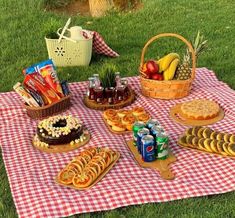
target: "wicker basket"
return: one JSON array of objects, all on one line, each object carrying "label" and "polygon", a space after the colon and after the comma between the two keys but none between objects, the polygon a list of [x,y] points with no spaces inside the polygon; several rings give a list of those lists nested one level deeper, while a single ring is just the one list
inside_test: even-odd
[{"label": "wicker basket", "polygon": [[161,81],[149,79],[147,79],[141,76],[140,79],[141,86],[141,90],[143,95],[149,97],[163,99],[173,99],[182,98],[188,95],[189,95],[191,89],[192,83],[195,77],[196,63],[196,58],[194,50],[191,44],[185,38],[180,35],[173,33],[164,33],[155,36],[150,39],[145,45],[142,51],[141,58],[140,66],[139,68],[140,74],[143,74],[142,69],[142,68],[144,64],[144,57],[148,46],[154,41],[160,38],[165,37],[174,37],[179,39],[185,43],[188,47],[191,54],[192,60],[192,71],[191,78],[187,80],[179,80]]},{"label": "wicker basket", "polygon": [[70,107],[70,95],[63,98],[62,98],[58,101],[49,105],[48,105],[41,107],[31,107],[27,105],[25,105],[26,110],[28,115],[32,118],[34,119],[38,119],[48,117],[61,112],[65,110]]},{"label": "wicker basket", "polygon": [[113,0],[89,0],[89,2],[90,12],[93,17],[100,17],[104,15],[107,10],[111,9],[114,5]]},{"label": "wicker basket", "polygon": [[92,53],[92,37],[91,37],[87,39],[80,40],[77,42],[72,42],[66,39],[62,39],[59,43],[59,39],[53,39],[45,38],[46,43],[48,52],[49,58],[51,58],[56,66],[86,66],[90,64]]}]

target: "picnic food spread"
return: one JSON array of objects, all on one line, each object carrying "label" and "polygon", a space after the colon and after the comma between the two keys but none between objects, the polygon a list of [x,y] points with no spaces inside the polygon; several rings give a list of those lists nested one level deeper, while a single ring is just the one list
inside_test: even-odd
[{"label": "picnic food spread", "polygon": [[45,119],[39,122],[37,128],[37,133],[34,138],[33,142],[35,146],[40,147],[46,147],[46,148],[57,145],[62,146],[66,144],[74,145],[74,144],[82,142],[86,139],[85,135],[86,131],[82,124],[80,120],[70,115],[66,116],[63,116],[59,115],[57,116],[50,117],[47,119]]},{"label": "picnic food spread", "polygon": [[211,153],[218,154],[224,156],[226,156],[235,157],[235,135],[227,133],[219,132],[216,131],[208,127],[204,127],[196,126],[198,127],[189,128],[185,131],[184,135],[181,136],[178,141],[178,144],[184,147],[190,148],[197,149],[201,151],[205,151]]},{"label": "picnic food spread", "polygon": [[184,116],[191,119],[202,120],[210,119],[215,117],[219,114],[220,108],[220,106],[215,102],[210,100],[204,99],[196,99],[191,101],[183,103],[181,106],[181,110]]},{"label": "picnic food spread", "polygon": [[124,109],[116,110],[112,109],[108,109],[103,112],[103,116],[106,124],[110,127],[113,132],[115,132],[119,133],[119,132],[123,133],[129,131],[131,131],[135,122],[135,121],[139,121],[146,122],[151,118],[149,114],[147,113],[143,107],[138,107],[138,106],[128,110]]},{"label": "picnic food spread", "polygon": [[80,153],[78,156],[74,157],[72,161],[64,168],[60,171],[56,179],[59,184],[66,185],[70,185],[69,187],[81,189],[91,187],[94,183],[99,181],[109,169],[110,171],[110,167],[117,161],[119,157],[119,153],[116,152],[108,148],[93,147],[95,148],[89,148]]}]

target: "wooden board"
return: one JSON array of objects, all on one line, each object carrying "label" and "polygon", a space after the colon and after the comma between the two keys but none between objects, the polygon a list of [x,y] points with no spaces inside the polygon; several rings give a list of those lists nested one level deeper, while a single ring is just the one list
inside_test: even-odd
[{"label": "wooden board", "polygon": [[124,101],[121,102],[116,104],[107,104],[109,103],[99,104],[95,102],[97,101],[91,100],[87,97],[89,96],[85,96],[83,100],[84,104],[89,108],[97,110],[115,109],[120,109],[133,103],[135,99],[135,94],[133,90],[131,89],[129,89],[131,94],[130,94],[129,98]]},{"label": "wooden board", "polygon": [[131,130],[121,131],[116,131],[112,129],[112,128],[107,122],[103,115],[102,116],[102,117],[104,121],[104,122],[109,130],[111,132],[115,134],[125,134],[133,132]]},{"label": "wooden board", "polygon": [[85,135],[84,133],[85,138],[83,142],[76,143],[73,145],[67,144],[59,145],[55,145],[47,147],[40,147],[35,145],[34,141],[32,142],[34,143],[32,143],[35,148],[43,152],[50,153],[59,153],[71,151],[81,147],[82,146],[83,146],[88,143],[91,137],[90,133],[86,133]]},{"label": "wooden board", "polygon": [[185,143],[182,143],[178,141],[177,143],[180,147],[190,150],[194,150],[201,153],[204,153],[217,156],[228,158],[232,158],[235,159],[235,156],[226,156],[222,154],[209,152],[209,151],[197,149],[198,148],[189,147],[189,145]]},{"label": "wooden board", "polygon": [[97,184],[106,174],[110,171],[119,159],[120,157],[120,153],[115,151],[117,155],[117,158],[105,169],[103,173],[99,175],[95,181],[90,185],[88,187],[82,188],[78,188],[72,185],[65,185],[59,182],[59,181],[57,177],[55,178],[55,182],[60,185],[66,187],[78,190],[86,190],[91,188]]},{"label": "wooden board", "polygon": [[175,121],[181,124],[191,126],[203,126],[212,124],[217,122],[223,119],[224,117],[224,112],[221,107],[218,116],[215,117],[211,119],[203,120],[199,120],[189,119],[184,116],[181,111],[181,105],[183,104],[177,104],[171,108],[170,111],[170,117]]},{"label": "wooden board", "polygon": [[159,171],[160,175],[163,179],[169,180],[173,180],[175,177],[175,176],[170,169],[169,165],[177,160],[175,156],[174,156],[172,152],[169,153],[169,157],[165,160],[158,160],[151,162],[145,162],[143,161],[141,156],[138,152],[137,148],[133,145],[133,140],[129,140],[131,141],[127,141],[127,145],[130,150],[132,153],[137,163],[142,167],[146,168],[150,168],[155,169]]}]

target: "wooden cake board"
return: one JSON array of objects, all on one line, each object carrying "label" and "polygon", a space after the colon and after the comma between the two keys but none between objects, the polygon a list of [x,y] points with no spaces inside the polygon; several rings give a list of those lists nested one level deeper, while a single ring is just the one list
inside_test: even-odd
[{"label": "wooden cake board", "polygon": [[141,156],[138,152],[137,148],[133,145],[133,140],[129,140],[131,141],[127,141],[127,145],[130,150],[134,156],[135,159],[138,164],[142,167],[147,168],[151,168],[159,171],[160,175],[163,179],[169,180],[173,180],[175,177],[175,176],[170,169],[169,165],[172,163],[176,162],[177,159],[176,158],[171,151],[169,154],[169,157],[165,160],[158,160],[151,162],[145,162],[143,161]]},{"label": "wooden cake board", "polygon": [[91,137],[90,133],[84,133],[85,138],[82,142],[76,143],[74,143],[74,145],[69,144],[55,145],[47,147],[40,147],[36,145],[34,141],[32,142],[34,143],[32,143],[35,148],[43,152],[50,153],[57,153],[68,152],[76,149],[83,146],[88,143]]},{"label": "wooden cake board", "polygon": [[120,157],[120,153],[115,151],[117,155],[117,157],[104,171],[104,172],[99,175],[94,182],[87,187],[83,188],[78,188],[73,185],[67,185],[60,183],[60,182],[56,176],[55,181],[55,182],[60,185],[65,187],[72,188],[78,190],[86,190],[91,188],[97,184],[107,173],[111,170],[119,159]]},{"label": "wooden cake board", "polygon": [[84,104],[89,108],[97,110],[115,109],[119,109],[129,105],[133,103],[135,99],[135,94],[133,90],[132,89],[128,89],[130,90],[130,94],[129,98],[124,101],[121,102],[116,104],[110,104],[106,103],[100,104],[97,103],[93,100],[91,100],[87,97],[89,96],[85,96],[83,100]]},{"label": "wooden cake board", "polygon": [[170,112],[170,117],[175,121],[178,123],[185,125],[192,126],[203,126],[212,124],[217,122],[223,119],[224,117],[224,112],[221,107],[219,113],[216,117],[215,117],[211,119],[203,120],[199,120],[189,119],[185,117],[184,116],[181,111],[181,105],[183,104],[176,104],[175,106],[171,107]]}]

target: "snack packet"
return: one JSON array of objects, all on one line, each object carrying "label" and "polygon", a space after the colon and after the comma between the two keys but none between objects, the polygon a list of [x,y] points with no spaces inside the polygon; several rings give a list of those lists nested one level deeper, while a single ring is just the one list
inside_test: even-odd
[{"label": "snack packet", "polygon": [[63,92],[64,95],[66,96],[70,94],[70,93],[67,81],[65,80],[63,81],[61,81],[60,85],[61,85]]},{"label": "snack packet", "polygon": [[40,106],[35,100],[23,87],[20,82],[17,82],[13,87],[14,90],[24,99],[25,103],[26,103],[30,106],[33,107],[38,107]]},{"label": "snack packet", "polygon": [[39,105],[40,106],[44,106],[45,104],[41,95],[37,92],[33,90],[28,87],[29,88],[25,88],[25,89],[35,100]]},{"label": "snack packet", "polygon": [[36,73],[27,74],[25,77],[24,81],[24,85],[37,92],[41,95],[45,104],[50,104],[59,100],[60,98],[54,91],[47,83],[44,79],[39,73],[35,72]]}]

